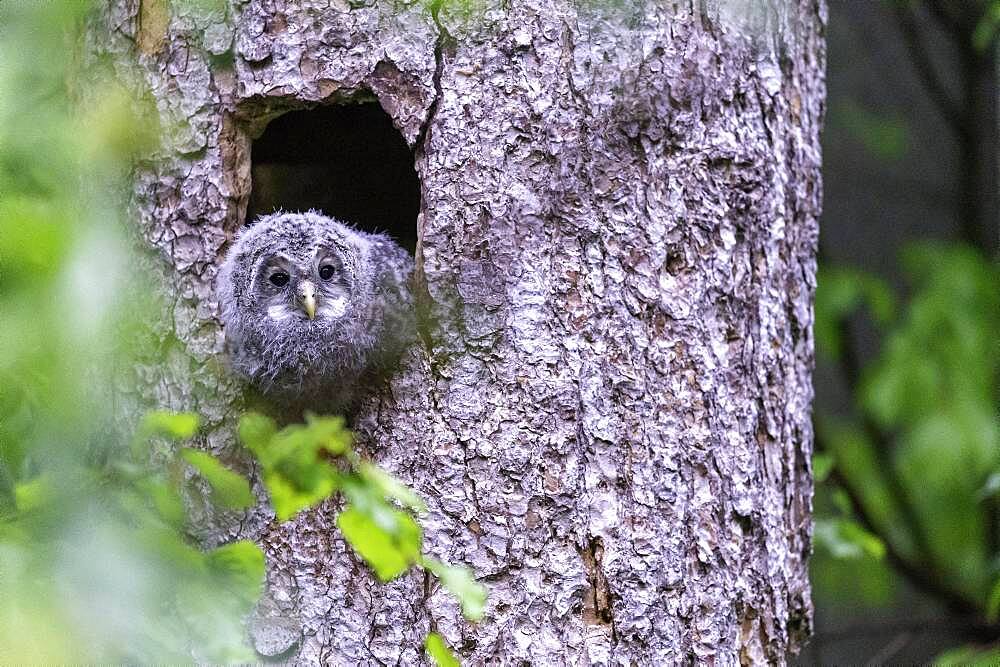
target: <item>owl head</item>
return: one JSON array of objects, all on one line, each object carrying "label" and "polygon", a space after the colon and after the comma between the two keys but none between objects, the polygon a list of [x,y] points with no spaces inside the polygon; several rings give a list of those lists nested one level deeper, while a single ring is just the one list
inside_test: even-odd
[{"label": "owl head", "polygon": [[262,217],[239,234],[228,253],[218,275],[217,294],[228,348],[234,369],[265,393],[290,398],[319,390],[330,391],[337,382],[350,383],[362,370],[380,333],[380,322],[370,312],[375,287],[370,258],[371,238],[317,212],[277,213]]}]

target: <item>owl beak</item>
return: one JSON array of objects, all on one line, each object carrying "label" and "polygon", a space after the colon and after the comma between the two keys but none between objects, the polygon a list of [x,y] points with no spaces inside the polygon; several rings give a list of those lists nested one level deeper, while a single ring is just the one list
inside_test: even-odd
[{"label": "owl beak", "polygon": [[310,281],[303,281],[298,285],[297,292],[298,299],[302,308],[310,320],[315,319],[316,310],[315,287]]}]

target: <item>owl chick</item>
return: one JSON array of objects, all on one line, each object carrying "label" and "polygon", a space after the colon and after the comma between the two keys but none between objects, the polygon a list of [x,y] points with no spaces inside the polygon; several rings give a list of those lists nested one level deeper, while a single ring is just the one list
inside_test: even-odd
[{"label": "owl chick", "polygon": [[329,412],[347,411],[370,383],[391,369],[406,346],[416,337],[413,304],[408,282],[413,268],[412,256],[387,236],[357,231],[332,218],[311,211],[306,213],[277,213],[262,217],[242,231],[231,247],[217,277],[217,293],[231,366],[267,397],[283,406]]}]

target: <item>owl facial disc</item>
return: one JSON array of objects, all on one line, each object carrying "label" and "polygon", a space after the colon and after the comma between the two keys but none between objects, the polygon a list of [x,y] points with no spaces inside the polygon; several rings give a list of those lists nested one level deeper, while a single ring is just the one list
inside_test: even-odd
[{"label": "owl facial disc", "polygon": [[219,270],[217,293],[232,369],[278,404],[334,412],[345,410],[380,377],[397,364],[403,349],[415,340],[414,315],[408,281],[414,263],[410,255],[386,236],[362,232],[316,212],[278,213],[263,217],[239,233]]}]

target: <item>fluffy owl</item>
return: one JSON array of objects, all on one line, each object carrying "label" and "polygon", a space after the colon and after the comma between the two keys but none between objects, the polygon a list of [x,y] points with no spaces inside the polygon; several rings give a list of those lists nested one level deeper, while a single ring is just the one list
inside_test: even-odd
[{"label": "fluffy owl", "polygon": [[330,412],[347,411],[365,389],[394,366],[404,348],[415,339],[413,301],[408,285],[413,266],[412,256],[387,236],[359,231],[312,210],[306,213],[277,213],[261,217],[239,234],[226,256],[217,278],[217,293],[231,366],[267,397],[284,406]]}]

